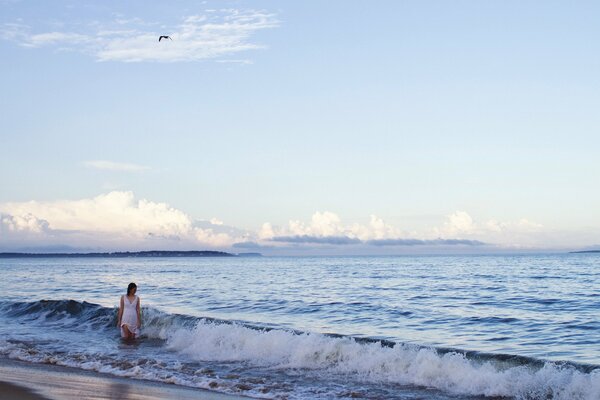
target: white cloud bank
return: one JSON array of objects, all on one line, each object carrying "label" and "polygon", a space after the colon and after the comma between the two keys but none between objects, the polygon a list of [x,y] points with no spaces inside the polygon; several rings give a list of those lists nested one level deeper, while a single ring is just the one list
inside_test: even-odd
[{"label": "white cloud bank", "polygon": [[308,224],[298,220],[290,220],[286,226],[276,227],[269,223],[264,223],[258,234],[259,238],[266,241],[289,243],[306,243],[332,245],[340,245],[363,244],[379,246],[401,246],[442,245],[455,246],[459,245],[468,246],[480,246],[489,243],[482,241],[480,237],[486,237],[486,231],[479,229],[475,230],[475,224],[470,216],[465,212],[459,211],[448,216],[442,228],[435,228],[421,233],[404,231],[387,223],[381,218],[375,215],[371,215],[367,224],[354,223],[345,225],[337,214],[330,212],[315,212]]},{"label": "white cloud bank", "polygon": [[279,226],[266,222],[256,234],[264,242],[284,243],[297,246],[311,245],[318,246],[349,246],[353,245],[402,248],[411,247],[443,248],[455,250],[460,249],[479,252],[484,251],[502,251],[557,250],[586,248],[597,244],[598,230],[592,228],[569,231],[554,230],[524,218],[513,221],[498,221],[497,219],[477,220],[465,211],[457,211],[450,214],[437,226],[419,231],[398,228],[387,223],[380,217],[372,214],[367,224],[344,223],[337,214],[330,212],[316,212],[308,222],[290,220],[287,225]]},{"label": "white cloud bank", "polygon": [[4,228],[7,232],[23,232],[27,233],[29,232],[37,234],[49,231],[49,225],[47,221],[38,218],[31,214],[28,213],[20,216],[4,215],[0,216],[0,228]]},{"label": "white cloud bank", "polygon": [[274,228],[271,223],[264,223],[258,234],[259,238],[267,240],[280,237],[313,237],[317,238],[332,237],[344,237],[361,241],[365,241],[377,239],[384,239],[397,238],[404,235],[400,230],[387,224],[380,218],[375,215],[371,215],[369,223],[365,225],[356,223],[349,225],[342,223],[341,219],[337,214],[327,211],[325,212],[315,212],[308,224],[298,220],[290,220],[287,226]]},{"label": "white cloud bank", "polygon": [[[262,49],[266,46],[251,41],[252,36],[259,31],[277,27],[279,23],[274,14],[263,11],[251,10],[225,9],[221,10],[209,10],[199,15],[189,15],[182,18],[180,23],[174,26],[168,27],[147,23],[138,18],[117,20],[108,25],[94,24],[94,31],[54,31],[34,33],[34,29],[22,23],[8,23],[0,26],[0,38],[18,43],[24,47],[33,48],[50,47],[63,51],[76,51],[91,55],[100,61],[141,62],[166,62],[199,61],[212,59],[243,64],[248,64],[252,61],[238,59],[228,60],[227,57],[250,50]],[[169,35],[173,40],[165,40],[158,42],[159,35]]]},{"label": "white cloud bank", "polygon": [[542,224],[536,223],[524,218],[514,221],[503,222],[493,219],[481,222],[476,222],[466,211],[456,211],[448,216],[443,226],[433,229],[433,234],[442,238],[459,237],[468,239],[472,238],[476,238],[492,243],[498,243],[513,248],[544,247],[550,245],[556,245],[556,242],[548,242],[547,230]]},{"label": "white cloud bank", "polygon": [[12,202],[0,204],[0,251],[12,251],[25,248],[76,248],[106,250],[165,249],[181,250],[208,249],[241,249],[245,251],[264,250],[281,254],[290,249],[312,252],[321,249],[339,249],[338,253],[345,253],[350,249],[357,253],[366,249],[366,253],[419,247],[423,248],[470,249],[470,251],[545,249],[571,245],[581,247],[595,244],[590,241],[598,232],[579,233],[570,236],[560,232],[553,232],[524,218],[510,223],[495,220],[477,221],[464,211],[457,211],[448,215],[440,225],[420,232],[402,230],[387,223],[377,215],[371,215],[367,223],[346,223],[335,213],[328,211],[314,213],[309,221],[291,220],[282,227],[268,222],[255,232],[226,225],[221,219],[215,217],[205,220],[193,220],[188,214],[165,203],[136,198],[132,192],[114,191],[92,198],[73,200]]},{"label": "white cloud bank", "polygon": [[115,191],[88,199],[41,202],[34,201],[0,204],[0,227],[4,241],[10,241],[14,244],[27,238],[31,245],[48,244],[64,244],[84,246],[105,246],[121,248],[152,246],[159,247],[204,246],[213,248],[228,247],[234,243],[245,239],[242,235],[230,235],[222,225],[197,226],[187,214],[164,203],[135,198],[132,192]]}]

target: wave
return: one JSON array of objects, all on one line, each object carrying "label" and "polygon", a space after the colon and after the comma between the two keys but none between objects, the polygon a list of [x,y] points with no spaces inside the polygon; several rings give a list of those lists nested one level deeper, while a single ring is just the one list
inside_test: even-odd
[{"label": "wave", "polygon": [[[593,400],[600,399],[600,367],[546,361],[514,355],[484,354],[453,349],[440,349],[372,339],[361,339],[340,335],[329,335],[255,326],[234,322],[167,313],[151,308],[143,308],[144,329],[143,336],[160,341],[164,351],[176,354],[182,359],[203,362],[219,362],[242,363],[251,367],[279,371],[296,371],[322,379],[344,377],[359,382],[413,386],[441,390],[450,394],[514,398],[525,400],[549,399],[564,400],[570,399]],[[0,302],[0,314],[9,318],[26,319],[41,324],[54,323],[66,329],[84,326],[94,329],[112,329],[116,322],[116,309],[74,300],[43,300],[29,303],[17,302]]]},{"label": "wave", "polygon": [[32,302],[0,302],[0,313],[7,317],[17,318],[26,321],[48,323],[57,323],[66,327],[74,325],[87,325],[91,328],[98,329],[116,325],[116,309],[112,309],[91,303],[72,300],[40,300]]},{"label": "wave", "polygon": [[419,386],[438,389],[455,394],[513,397],[523,399],[600,399],[600,370],[582,371],[571,365],[548,362],[542,363],[537,362],[514,366],[504,357],[490,361],[467,357],[464,353],[451,351],[441,352],[436,349],[398,343],[391,348],[380,343],[361,343],[350,337],[329,337],[325,335],[309,333],[298,334],[281,330],[259,331],[235,324],[227,325],[204,321],[199,321],[193,330],[177,330],[168,337],[167,348],[198,360],[243,361],[256,365],[280,369],[296,369],[317,370],[321,373],[351,376],[362,381]]}]

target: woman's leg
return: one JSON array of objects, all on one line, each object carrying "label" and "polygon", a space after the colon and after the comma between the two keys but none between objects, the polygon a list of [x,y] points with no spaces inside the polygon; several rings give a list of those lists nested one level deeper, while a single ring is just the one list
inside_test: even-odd
[{"label": "woman's leg", "polygon": [[135,338],[135,335],[130,331],[128,326],[127,324],[123,324],[121,328],[122,332],[122,337],[126,338],[127,339],[131,339]]}]

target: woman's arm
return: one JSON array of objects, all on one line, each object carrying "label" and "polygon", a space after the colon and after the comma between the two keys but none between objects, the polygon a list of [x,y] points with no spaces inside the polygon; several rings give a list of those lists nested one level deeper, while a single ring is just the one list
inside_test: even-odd
[{"label": "woman's arm", "polygon": [[137,316],[137,327],[140,328],[141,328],[141,300],[138,296],[137,308],[136,306]]},{"label": "woman's arm", "polygon": [[121,324],[121,320],[123,312],[124,305],[123,296],[121,296],[120,301],[120,305],[118,313],[117,324],[117,325],[119,328]]}]

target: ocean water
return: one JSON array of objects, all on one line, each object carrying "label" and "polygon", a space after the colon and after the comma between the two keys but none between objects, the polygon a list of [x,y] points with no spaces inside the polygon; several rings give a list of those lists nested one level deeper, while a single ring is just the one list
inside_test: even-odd
[{"label": "ocean water", "polygon": [[[246,258],[0,259],[0,357],[68,366],[135,378],[160,381],[267,399],[529,399],[600,400],[600,255],[586,254],[495,256]],[[137,282],[143,316],[142,337],[133,343],[122,342],[115,324],[118,301],[130,281]]]}]

